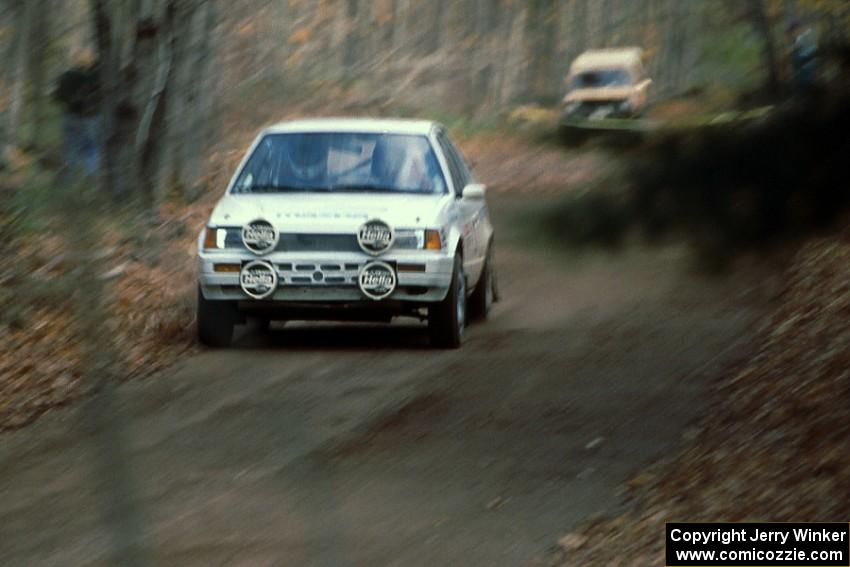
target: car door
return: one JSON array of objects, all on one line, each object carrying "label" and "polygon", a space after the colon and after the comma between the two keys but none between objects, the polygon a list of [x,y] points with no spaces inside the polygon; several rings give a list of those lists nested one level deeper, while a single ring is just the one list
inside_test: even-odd
[{"label": "car door", "polygon": [[445,131],[441,130],[438,134],[438,141],[448,164],[457,199],[457,203],[460,216],[464,247],[464,269],[471,289],[477,282],[484,264],[487,243],[484,238],[486,206],[484,200],[476,201],[460,198],[461,192],[467,184],[474,182],[470,170],[457,149],[451,141]]}]

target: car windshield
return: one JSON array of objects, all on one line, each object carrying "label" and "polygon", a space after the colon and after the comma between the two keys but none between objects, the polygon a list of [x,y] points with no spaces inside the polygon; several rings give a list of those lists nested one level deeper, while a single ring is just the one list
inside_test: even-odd
[{"label": "car windshield", "polygon": [[627,86],[632,84],[632,78],[629,72],[624,69],[600,69],[602,70],[586,71],[578,74],[572,79],[571,89],[587,89],[604,87],[623,86]]},{"label": "car windshield", "polygon": [[270,134],[263,137],[240,172],[232,191],[238,193],[291,192],[373,192],[433,194],[446,192],[447,186],[429,140],[426,136],[376,133],[294,133],[290,134]]}]

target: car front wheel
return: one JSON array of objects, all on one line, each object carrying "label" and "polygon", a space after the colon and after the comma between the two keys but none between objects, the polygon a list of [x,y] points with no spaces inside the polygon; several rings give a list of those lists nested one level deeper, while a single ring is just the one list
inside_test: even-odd
[{"label": "car front wheel", "polygon": [[440,302],[429,308],[428,322],[431,344],[439,348],[457,348],[461,345],[466,319],[466,280],[460,255],[456,255],[454,259],[454,266],[450,288],[445,298]]},{"label": "car front wheel", "polygon": [[210,301],[205,299],[199,287],[198,289],[197,310],[197,326],[199,342],[209,347],[222,348],[230,346],[232,339],[234,327],[238,318],[236,306],[232,302],[224,301]]},{"label": "car front wheel", "polygon": [[498,291],[496,281],[495,265],[494,261],[493,244],[488,247],[486,258],[478,284],[469,299],[469,319],[480,321],[486,320],[493,303],[498,301]]}]

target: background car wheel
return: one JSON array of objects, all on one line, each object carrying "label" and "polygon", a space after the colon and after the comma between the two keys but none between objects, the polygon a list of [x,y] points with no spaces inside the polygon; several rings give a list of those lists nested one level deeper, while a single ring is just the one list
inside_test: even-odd
[{"label": "background car wheel", "polygon": [[488,249],[481,276],[475,290],[469,299],[469,320],[486,320],[493,303],[498,300],[498,294],[496,282],[493,247],[491,244]]},{"label": "background car wheel", "polygon": [[220,348],[230,346],[232,339],[234,327],[238,319],[238,315],[235,304],[227,301],[210,301],[205,299],[199,287],[197,305],[197,325],[199,341],[206,346]]},{"label": "background car wheel", "polygon": [[445,298],[437,304],[429,308],[428,326],[432,346],[440,348],[458,348],[462,341],[466,317],[466,284],[461,257],[456,255],[454,261],[454,266],[450,288]]}]

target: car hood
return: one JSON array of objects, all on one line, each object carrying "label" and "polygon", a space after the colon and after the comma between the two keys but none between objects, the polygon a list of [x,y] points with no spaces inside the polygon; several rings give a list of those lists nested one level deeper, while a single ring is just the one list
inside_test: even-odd
[{"label": "car hood", "polygon": [[440,225],[443,213],[451,199],[449,195],[369,194],[290,193],[286,194],[228,194],[219,201],[210,218],[210,226],[241,226],[257,219],[265,219],[280,230],[290,232],[353,232],[367,220],[380,219],[395,227],[435,227]]},{"label": "car hood", "polygon": [[606,87],[590,89],[577,89],[570,92],[563,99],[564,103],[591,101],[626,100],[632,95],[634,88],[627,86],[621,86],[617,87]]}]

